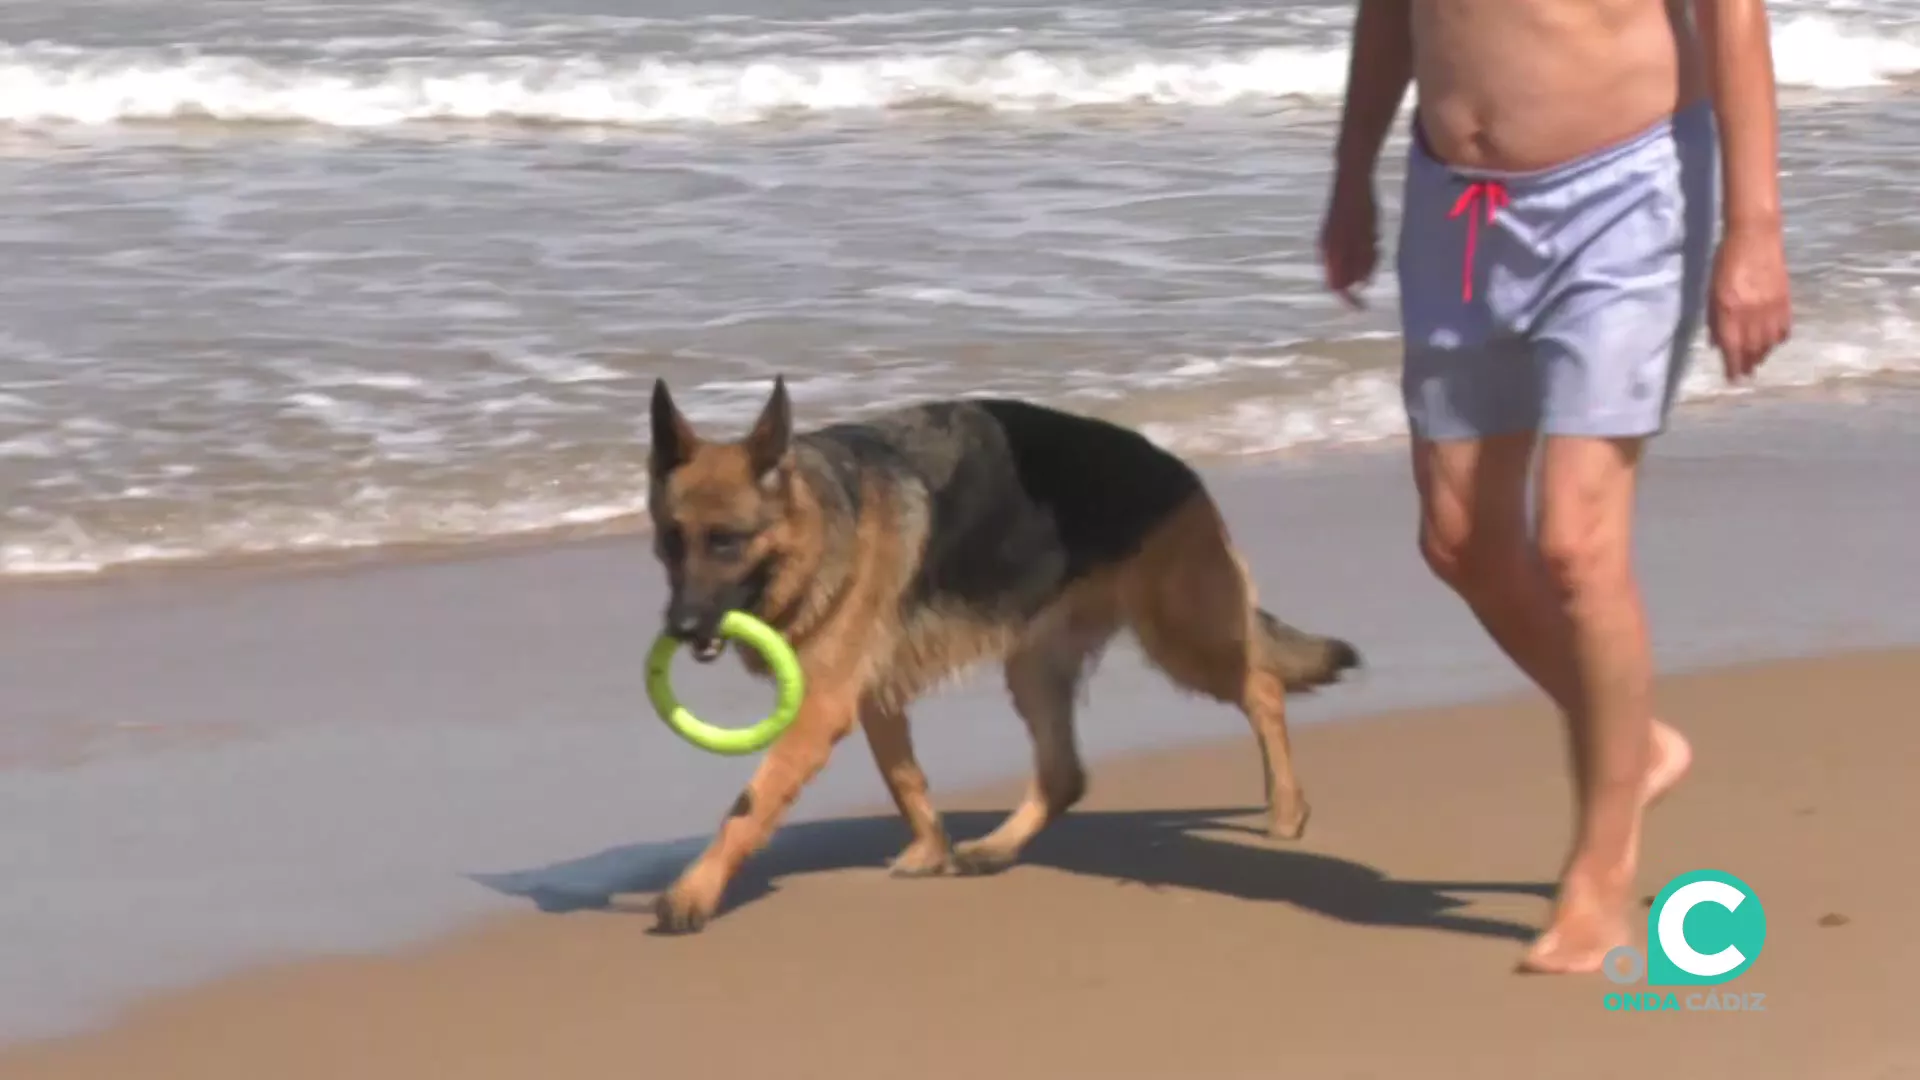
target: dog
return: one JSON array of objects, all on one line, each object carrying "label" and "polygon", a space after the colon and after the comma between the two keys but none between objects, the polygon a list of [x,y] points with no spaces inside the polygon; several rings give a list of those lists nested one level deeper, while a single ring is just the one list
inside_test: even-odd
[{"label": "dog", "polygon": [[[795,649],[808,687],[796,719],[769,749],[708,846],[654,902],[658,930],[695,933],[709,922],[740,865],[769,841],[782,816],[858,723],[912,839],[889,867],[896,876],[995,872],[1013,864],[1029,840],[1082,799],[1087,783],[1074,732],[1075,698],[1094,660],[1123,629],[1132,632],[1149,661],[1177,686],[1237,707],[1248,717],[1264,758],[1268,834],[1283,840],[1302,836],[1310,810],[1294,771],[1286,720],[1285,695],[1335,682],[1362,660],[1351,642],[1297,630],[1258,607],[1253,583],[1214,501],[1191,466],[1130,428],[1014,399],[929,401],[795,435],[786,383],[776,377],[770,397],[744,439],[710,442],[694,432],[662,379],[652,389],[648,504],[656,556],[669,583],[664,630],[708,663],[725,649],[718,625],[729,610],[750,612],[780,631]],[[1003,664],[1007,692],[1032,741],[1035,775],[1024,799],[989,836],[950,845],[910,742],[908,709],[915,699],[988,659]],[[769,675],[759,657],[739,649],[749,673]]]}]

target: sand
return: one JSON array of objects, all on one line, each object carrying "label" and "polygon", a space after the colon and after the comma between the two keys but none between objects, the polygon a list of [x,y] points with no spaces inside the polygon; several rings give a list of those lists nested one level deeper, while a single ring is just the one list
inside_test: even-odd
[{"label": "sand", "polygon": [[[790,830],[735,893],[736,903],[702,935],[658,937],[639,897],[613,897],[606,908],[504,917],[437,943],[381,957],[311,961],[243,975],[134,1009],[108,1031],[0,1055],[8,1080],[589,1076],[610,1074],[886,1078],[1113,1076],[1878,1077],[1920,1075],[1920,1040],[1895,974],[1920,962],[1905,916],[1920,879],[1909,841],[1920,798],[1902,784],[1920,742],[1910,704],[1920,692],[1920,652],[1880,651],[1742,667],[1664,680],[1661,708],[1697,741],[1698,771],[1653,817],[1643,879],[1648,893],[1677,872],[1717,866],[1748,880],[1765,904],[1771,932],[1757,964],[1726,989],[1763,994],[1764,1012],[1621,1013],[1604,1008],[1601,977],[1539,978],[1510,973],[1521,943],[1540,919],[1570,815],[1553,717],[1534,699],[1408,713],[1303,731],[1299,752],[1318,813],[1307,841],[1282,845],[1250,833],[1254,808],[1242,799],[1255,766],[1245,739],[1107,760],[1087,803],[1005,874],[986,879],[897,881],[878,867],[905,834],[889,815],[855,816]],[[950,797],[956,834],[978,834],[1017,790],[1005,783]]]},{"label": "sand", "polygon": [[[1081,731],[1095,770],[1092,800],[1008,875],[985,881],[892,882],[878,870],[904,835],[891,817],[857,820],[886,798],[858,737],[844,746],[738,895],[746,900],[697,939],[657,939],[640,907],[705,839],[753,763],[694,754],[644,713],[640,655],[661,607],[658,572],[638,537],[292,573],[225,571],[0,592],[0,805],[1,1077],[583,1075],[615,1071],[770,1067],[785,1075],[1514,1075],[1898,1075],[1914,1045],[1891,1026],[1891,982],[1907,945],[1890,911],[1911,889],[1895,829],[1915,816],[1891,778],[1910,742],[1911,656],[1862,650],[1920,646],[1920,577],[1911,571],[1920,426],[1866,412],[1728,408],[1741,423],[1697,414],[1658,447],[1643,499],[1641,561],[1663,671],[1763,660],[1747,674],[1672,678],[1668,711],[1701,740],[1700,773],[1659,812],[1644,883],[1708,862],[1758,886],[1777,928],[1749,982],[1774,1005],[1764,1016],[1616,1015],[1600,1007],[1602,985],[1510,978],[1522,937],[1543,918],[1568,819],[1556,726],[1537,702],[1484,704],[1522,686],[1468,615],[1418,564],[1401,448],[1207,471],[1271,607],[1292,622],[1353,637],[1371,661],[1361,680],[1294,705],[1302,771],[1317,812],[1304,845],[1272,848],[1243,831],[1260,791],[1248,733],[1234,711],[1178,697],[1122,647],[1102,666]],[[942,808],[1004,809],[1029,756],[995,679],[983,675],[916,708],[916,738]],[[718,718],[763,709],[765,691],[722,673],[688,668],[686,695]],[[958,814],[956,832],[982,833],[994,816]]]}]

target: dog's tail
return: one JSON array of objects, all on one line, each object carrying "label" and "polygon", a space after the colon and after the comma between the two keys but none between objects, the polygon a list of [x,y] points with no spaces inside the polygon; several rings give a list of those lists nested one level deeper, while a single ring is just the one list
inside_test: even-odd
[{"label": "dog's tail", "polygon": [[1338,681],[1344,672],[1361,666],[1362,660],[1358,650],[1348,641],[1333,637],[1311,634],[1284,623],[1263,608],[1256,612],[1266,666],[1280,678],[1288,692],[1305,692]]}]

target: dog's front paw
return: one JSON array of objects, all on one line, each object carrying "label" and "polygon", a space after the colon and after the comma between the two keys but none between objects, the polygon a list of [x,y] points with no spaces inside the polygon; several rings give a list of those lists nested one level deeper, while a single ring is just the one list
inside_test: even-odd
[{"label": "dog's front paw", "polygon": [[655,900],[656,931],[671,934],[692,934],[703,930],[718,907],[718,893],[699,887],[697,883],[683,879]]},{"label": "dog's front paw", "polygon": [[916,841],[903,850],[889,865],[889,872],[893,877],[914,878],[942,875],[952,869],[952,858],[948,847],[944,840],[939,842]]},{"label": "dog's front paw", "polygon": [[976,876],[997,874],[1011,867],[1018,859],[1020,850],[988,838],[956,844],[953,853],[953,864],[957,873],[969,876]]}]

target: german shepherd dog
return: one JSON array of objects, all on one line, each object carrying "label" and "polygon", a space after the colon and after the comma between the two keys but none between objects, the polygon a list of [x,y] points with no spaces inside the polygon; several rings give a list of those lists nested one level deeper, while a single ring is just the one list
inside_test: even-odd
[{"label": "german shepherd dog", "polygon": [[[782,632],[797,652],[808,686],[796,720],[770,748],[708,847],[655,902],[660,930],[696,932],[713,916],[735,871],[768,841],[782,816],[858,722],[912,838],[890,867],[899,876],[992,872],[1011,865],[1034,835],[1081,799],[1087,784],[1073,729],[1076,694],[1093,660],[1122,629],[1131,629],[1149,660],[1178,686],[1238,707],[1248,718],[1264,756],[1269,835],[1297,839],[1310,816],[1290,755],[1284,695],[1332,682],[1361,661],[1351,643],[1294,629],[1257,606],[1253,585],[1214,502],[1191,467],[1129,428],[1020,401],[963,399],[920,404],[795,435],[785,380],[776,378],[770,398],[744,440],[704,441],[678,410],[664,381],[656,381],[651,402],[650,503],[655,552],[670,584],[664,628],[706,663],[722,654],[718,623],[730,608],[751,612]],[[1023,802],[989,836],[950,846],[911,745],[907,709],[917,697],[989,658],[1002,663],[1008,692],[1034,746],[1035,778]],[[766,676],[759,658],[742,649],[748,671]]]}]

